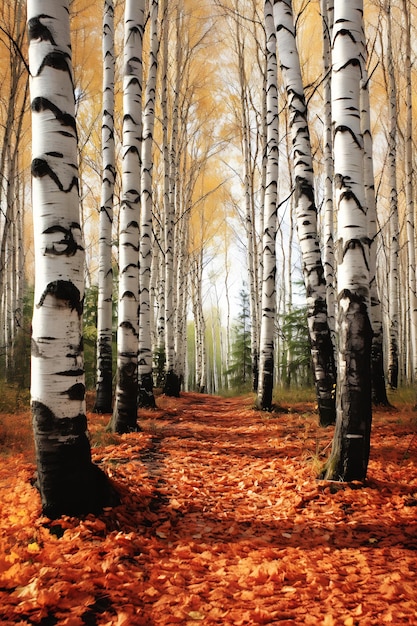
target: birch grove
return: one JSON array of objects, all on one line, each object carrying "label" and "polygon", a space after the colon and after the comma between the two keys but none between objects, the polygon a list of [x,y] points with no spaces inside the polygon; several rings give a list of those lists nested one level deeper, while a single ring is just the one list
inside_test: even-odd
[{"label": "birch grove", "polygon": [[[370,2],[278,0],[187,0],[113,3],[68,2],[69,19],[65,37],[72,29],[71,84],[60,87],[63,73],[49,63],[39,74],[38,37],[47,53],[56,43],[50,27],[49,9],[61,11],[65,3],[45,3],[49,11],[37,10],[39,24],[29,42],[29,70],[25,40],[26,2],[13,0],[0,6],[0,317],[1,321],[0,362],[5,382],[27,386],[31,312],[35,334],[44,337],[43,296],[49,284],[62,280],[76,285],[80,303],[66,311],[70,330],[55,330],[62,341],[66,332],[74,348],[74,385],[96,387],[94,410],[111,415],[109,427],[119,434],[138,430],[142,406],[156,407],[160,393],[177,396],[187,390],[217,392],[249,391],[259,409],[273,410],[285,388],[315,385],[320,425],[329,425],[337,419],[335,443],[325,474],[338,480],[366,476],[370,431],[370,404],[394,404],[398,388],[415,385],[417,366],[417,294],[415,265],[414,106],[416,8],[403,0]],[[234,328],[241,315],[240,293],[248,287],[252,380],[239,381],[232,372],[239,348]],[[42,373],[43,359],[34,352],[32,390],[36,397],[52,385],[56,372],[70,371],[66,364],[48,359],[50,374]],[[57,199],[63,189],[72,217],[60,216],[62,200],[57,201],[56,225],[47,211],[38,216],[46,185]],[[60,144],[53,128],[46,146],[42,122],[57,124],[56,109],[64,114]],[[52,100],[61,88],[71,100],[71,113]],[[29,76],[36,91],[38,78],[46,94],[29,97]],[[77,137],[75,157],[66,155],[66,139]],[[61,166],[62,159],[76,171],[74,186]],[[29,159],[32,115],[32,167]],[[31,213],[31,174],[34,188]],[[48,337],[55,334],[54,318]]]}]

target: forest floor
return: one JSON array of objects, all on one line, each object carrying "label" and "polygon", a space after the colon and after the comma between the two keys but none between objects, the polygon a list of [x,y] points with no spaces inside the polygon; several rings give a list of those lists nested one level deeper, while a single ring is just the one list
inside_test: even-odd
[{"label": "forest floor", "polygon": [[29,412],[0,416],[3,445],[0,472],[0,624],[86,626],[245,625],[266,624],[354,625],[417,624],[417,417],[410,404],[375,412],[368,479],[365,485],[317,482],[317,471],[330,450],[333,430],[319,428],[313,403],[299,403],[268,413],[253,411],[253,397],[225,398],[185,393],[178,399],[158,397],[158,410],[142,412],[140,433],[118,436],[104,433],[109,416],[88,414],[95,462],[109,475],[121,494],[121,505],[81,519],[65,517],[53,521],[41,516],[39,495],[29,482],[34,472]]}]

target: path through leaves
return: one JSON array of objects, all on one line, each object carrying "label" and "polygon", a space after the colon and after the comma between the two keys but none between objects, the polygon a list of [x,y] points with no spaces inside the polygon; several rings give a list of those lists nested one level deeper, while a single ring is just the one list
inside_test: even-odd
[{"label": "path through leaves", "polygon": [[40,517],[40,498],[29,482],[34,470],[29,453],[4,456],[0,473],[0,624],[81,626],[250,625],[258,624],[369,625],[417,623],[417,528],[416,417],[409,411],[386,411],[375,414],[369,480],[365,486],[316,482],[318,463],[328,455],[333,430],[319,428],[312,405],[297,405],[292,410],[266,414],[252,410],[250,398],[227,399],[186,393],[179,399],[159,398],[159,409],[142,414],[142,432],[118,437],[101,435],[108,418],[88,414],[94,439],[102,442],[93,449],[95,461],[108,473],[123,496],[121,504],[98,517],[49,519]]}]

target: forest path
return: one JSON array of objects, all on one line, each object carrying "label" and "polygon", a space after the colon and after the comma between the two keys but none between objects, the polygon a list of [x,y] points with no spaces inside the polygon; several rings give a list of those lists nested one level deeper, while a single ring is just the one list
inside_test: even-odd
[{"label": "forest path", "polygon": [[141,432],[120,436],[102,434],[109,417],[90,415],[94,460],[108,473],[121,493],[121,505],[85,519],[65,518],[51,522],[40,516],[39,500],[28,480],[34,468],[23,456],[12,457],[0,470],[1,483],[0,550],[0,624],[61,624],[65,626],[127,626],[204,625],[240,626],[258,624],[345,626],[417,623],[416,573],[417,569],[417,456],[413,438],[416,430],[415,416],[409,410],[375,413],[369,480],[366,485],[337,485],[315,481],[318,464],[328,453],[333,429],[319,429],[313,404],[295,405],[275,414],[254,411],[252,396],[231,399],[187,393],[178,398],[159,397],[156,411],[140,411]]}]

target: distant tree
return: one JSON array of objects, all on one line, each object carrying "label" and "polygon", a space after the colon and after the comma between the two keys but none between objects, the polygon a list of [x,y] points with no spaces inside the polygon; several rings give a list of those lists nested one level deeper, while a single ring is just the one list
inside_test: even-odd
[{"label": "distant tree", "polygon": [[284,359],[283,366],[282,379],[286,387],[290,387],[294,383],[298,385],[311,385],[314,381],[311,356],[311,349],[307,321],[307,306],[301,307],[294,307],[281,316],[281,331],[284,342],[286,358]]},{"label": "distant tree", "polygon": [[232,338],[230,360],[230,367],[228,372],[231,387],[241,387],[250,386],[252,379],[251,335],[249,295],[243,288],[239,293],[241,308],[236,323],[232,329]]}]

